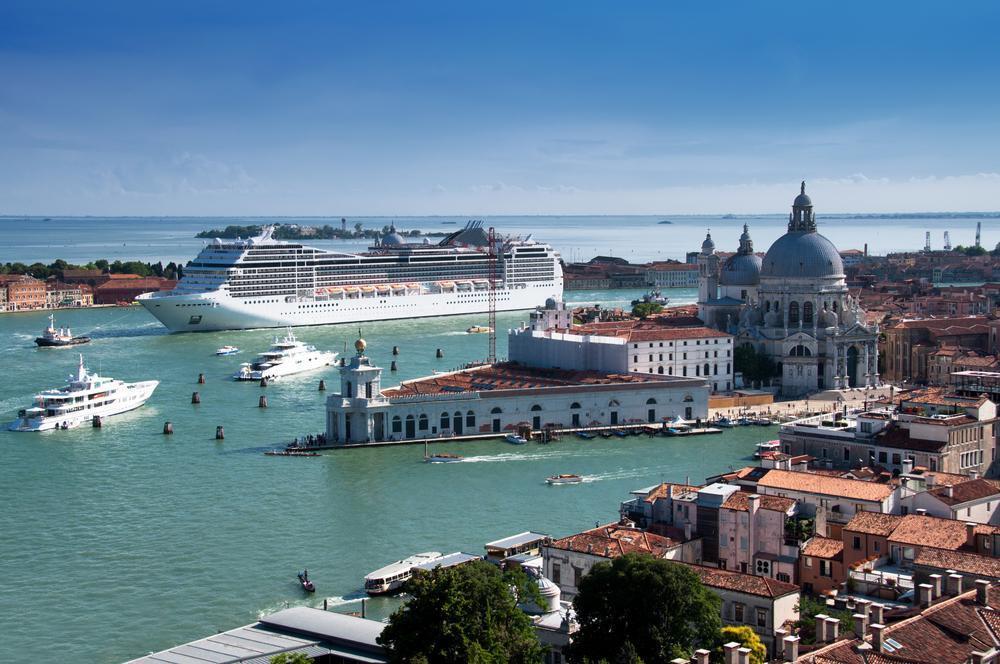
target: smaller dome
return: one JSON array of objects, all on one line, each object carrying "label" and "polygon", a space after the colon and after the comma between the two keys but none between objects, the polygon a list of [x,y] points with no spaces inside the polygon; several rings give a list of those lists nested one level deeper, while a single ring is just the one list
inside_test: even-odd
[{"label": "smaller dome", "polygon": [[706,237],[702,244],[702,249],[703,253],[713,253],[715,249],[715,245],[713,241],[709,232]]},{"label": "smaller dome", "polygon": [[359,354],[363,353],[366,349],[367,345],[365,340],[362,338],[360,338],[355,341],[354,347]]},{"label": "smaller dome", "polygon": [[557,309],[557,302],[554,298],[550,297],[546,299],[544,308],[547,310],[553,310]]},{"label": "smaller dome", "polygon": [[393,225],[391,225],[388,234],[381,238],[381,244],[384,246],[399,246],[404,244],[405,242],[402,236],[398,233]]},{"label": "smaller dome", "polygon": [[753,254],[738,254],[731,256],[725,261],[720,272],[720,284],[724,286],[758,286],[762,264],[762,258]]},{"label": "smaller dome", "polygon": [[560,607],[561,592],[558,586],[553,582],[544,576],[540,576],[537,580],[538,591],[544,601],[543,610],[551,612],[559,611]]},{"label": "smaller dome", "polygon": [[805,192],[805,181],[802,181],[801,185],[800,194],[794,199],[793,203],[793,207],[812,207],[812,203],[811,199]]}]

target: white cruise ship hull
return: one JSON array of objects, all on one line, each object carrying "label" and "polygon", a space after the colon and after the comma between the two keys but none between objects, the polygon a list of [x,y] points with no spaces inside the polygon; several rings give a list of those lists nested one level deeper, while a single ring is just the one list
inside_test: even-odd
[{"label": "white cruise ship hull", "polygon": [[[189,294],[170,292],[147,294],[138,298],[139,302],[171,332],[184,332],[322,325],[454,315],[482,314],[489,311],[488,291],[484,290],[466,291],[320,300],[304,300],[288,302],[281,296],[254,298],[233,298],[223,291]],[[529,282],[509,290],[496,290],[496,311],[530,310],[542,305],[551,297],[561,298],[563,285],[560,281]]]},{"label": "white cruise ship hull", "polygon": [[310,358],[290,358],[264,370],[250,370],[246,366],[232,376],[235,380],[248,381],[258,381],[263,379],[274,380],[278,378],[315,370],[332,365],[338,356],[336,352],[324,352],[320,351]]},{"label": "white cruise ship hull", "polygon": [[133,410],[142,406],[151,396],[158,385],[160,381],[144,381],[123,385],[113,402],[93,409],[85,409],[53,416],[22,417],[10,423],[8,430],[18,432],[36,432],[48,430],[75,428],[82,425],[90,425],[95,417],[106,418]]}]

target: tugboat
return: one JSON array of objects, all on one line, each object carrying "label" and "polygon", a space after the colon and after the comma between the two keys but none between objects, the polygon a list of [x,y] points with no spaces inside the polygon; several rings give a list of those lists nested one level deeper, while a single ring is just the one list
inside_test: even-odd
[{"label": "tugboat", "polygon": [[303,590],[310,593],[315,592],[316,588],[313,582],[309,580],[308,575],[308,570],[302,570],[304,571],[297,574],[298,579]]},{"label": "tugboat", "polygon": [[661,294],[660,290],[656,289],[644,294],[640,299],[632,300],[631,304],[633,307],[639,304],[645,303],[648,304],[657,304],[665,307],[669,302],[669,298]]},{"label": "tugboat", "polygon": [[91,341],[90,337],[86,336],[80,336],[74,337],[71,332],[70,328],[56,328],[54,321],[54,314],[50,314],[49,319],[49,325],[44,331],[42,336],[36,338],[35,343],[40,347],[61,347],[77,345],[87,343]]}]

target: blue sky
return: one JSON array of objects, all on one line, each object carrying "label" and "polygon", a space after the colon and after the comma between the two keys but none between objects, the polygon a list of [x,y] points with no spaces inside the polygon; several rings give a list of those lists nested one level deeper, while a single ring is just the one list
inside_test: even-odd
[{"label": "blue sky", "polygon": [[0,214],[267,215],[649,213],[783,212],[804,177],[821,211],[1000,210],[1000,4],[993,2],[602,2],[89,2],[6,1],[0,5]]}]

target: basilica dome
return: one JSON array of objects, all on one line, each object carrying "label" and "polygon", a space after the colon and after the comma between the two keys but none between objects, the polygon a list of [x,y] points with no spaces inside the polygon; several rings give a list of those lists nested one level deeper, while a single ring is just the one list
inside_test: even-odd
[{"label": "basilica dome", "polygon": [[748,255],[734,254],[725,261],[720,271],[720,284],[724,286],[756,286],[759,282],[762,264],[761,257],[754,255]]},{"label": "basilica dome", "polygon": [[761,277],[794,278],[798,277],[819,278],[844,278],[843,262],[839,253],[831,241],[816,231],[816,223],[811,199],[805,192],[805,185],[803,181],[800,193],[793,202],[787,233],[774,242],[766,253],[761,270]]}]

